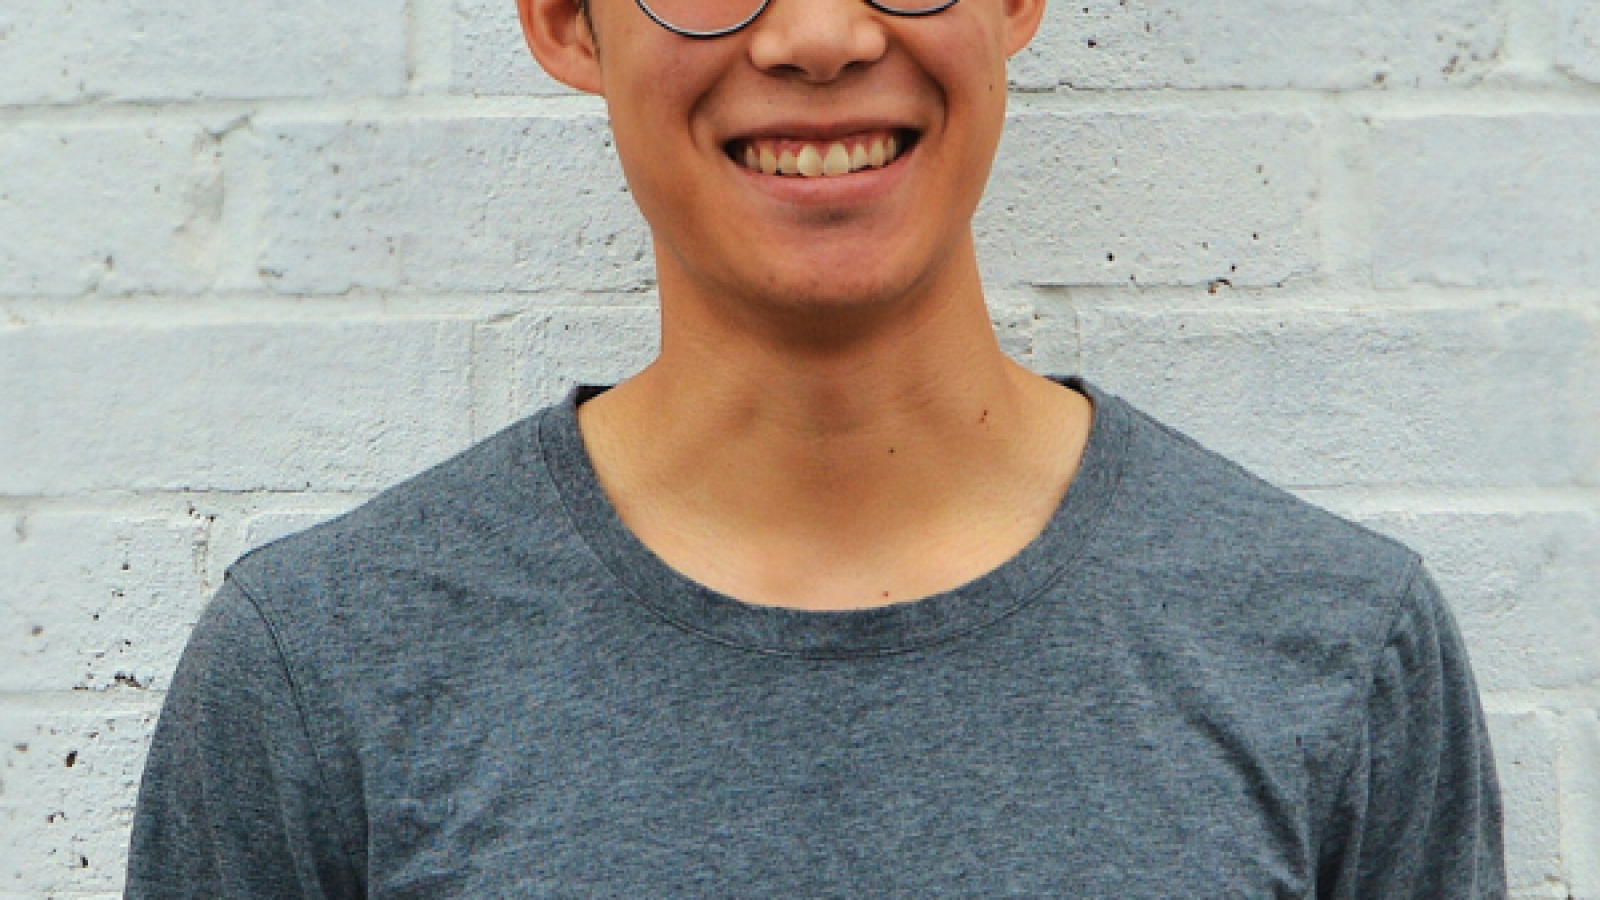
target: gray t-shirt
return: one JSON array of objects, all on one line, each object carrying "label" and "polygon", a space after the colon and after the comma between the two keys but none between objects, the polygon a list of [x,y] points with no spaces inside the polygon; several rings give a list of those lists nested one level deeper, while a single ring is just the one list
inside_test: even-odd
[{"label": "gray t-shirt", "polygon": [[194,632],[166,701],[140,794],[129,867],[128,897],[643,897],[1496,898],[1505,896],[1499,796],[1482,714],[1457,628],[1416,556],[1398,544],[1294,499],[1082,381],[1059,379],[1094,400],[1094,422],[1079,474],[1044,533],[1000,568],[948,593],[880,608],[819,612],[746,604],[698,585],[671,569],[628,532],[601,491],[577,428],[576,405],[599,389],[586,388],[340,518],[239,560]]}]

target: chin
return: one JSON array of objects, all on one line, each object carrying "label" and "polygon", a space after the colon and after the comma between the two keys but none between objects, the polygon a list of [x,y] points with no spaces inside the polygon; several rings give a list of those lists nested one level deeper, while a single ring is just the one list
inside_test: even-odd
[{"label": "chin", "polygon": [[908,324],[915,316],[910,310],[922,294],[903,283],[873,280],[824,285],[814,283],[794,286],[788,290],[776,288],[754,299],[753,307],[766,311],[757,315],[769,324],[777,323],[784,337],[806,342],[833,342],[858,339],[865,335]]},{"label": "chin", "polygon": [[774,278],[761,292],[759,301],[785,310],[823,315],[867,311],[894,306],[907,299],[914,293],[915,280],[889,277],[869,269],[870,277],[830,278],[825,282],[814,277],[800,278],[789,281]]},{"label": "chin", "polygon": [[863,252],[863,247],[882,247],[872,241],[844,247],[824,248],[803,258],[775,261],[769,257],[760,261],[765,269],[744,283],[760,284],[762,299],[777,305],[813,308],[821,311],[879,307],[895,304],[926,292],[929,286],[938,282],[941,267],[929,260],[898,259],[886,252]]}]

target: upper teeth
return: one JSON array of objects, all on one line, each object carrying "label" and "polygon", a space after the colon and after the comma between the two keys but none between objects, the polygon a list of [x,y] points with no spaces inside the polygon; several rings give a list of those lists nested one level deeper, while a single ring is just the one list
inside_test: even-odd
[{"label": "upper teeth", "polygon": [[900,148],[896,137],[891,135],[867,140],[837,141],[826,144],[788,141],[760,140],[746,142],[737,156],[747,168],[771,175],[798,175],[809,177],[845,174],[867,168],[883,167],[895,159]]}]

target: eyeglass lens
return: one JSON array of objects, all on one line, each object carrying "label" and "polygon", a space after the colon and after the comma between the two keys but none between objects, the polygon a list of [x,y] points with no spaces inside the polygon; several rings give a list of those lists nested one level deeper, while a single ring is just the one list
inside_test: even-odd
[{"label": "eyeglass lens", "polygon": [[[658,22],[669,29],[683,33],[709,36],[727,32],[747,23],[762,9],[763,0],[638,0],[639,5]],[[952,0],[870,0],[871,5],[886,12],[908,15],[922,15],[941,10],[953,4]]]}]

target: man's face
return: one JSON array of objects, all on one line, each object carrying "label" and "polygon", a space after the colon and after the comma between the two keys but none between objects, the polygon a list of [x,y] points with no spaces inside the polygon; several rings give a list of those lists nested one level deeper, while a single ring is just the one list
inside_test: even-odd
[{"label": "man's face", "polygon": [[[890,300],[948,285],[970,252],[970,222],[986,181],[1005,118],[1006,58],[1027,41],[1038,19],[1025,0],[964,0],[936,15],[915,19],[878,12],[861,0],[775,0],[751,26],[732,35],[700,41],[671,33],[652,22],[631,0],[591,0],[590,9],[599,43],[599,85],[608,105],[619,156],[637,202],[652,227],[664,290],[687,291],[716,302],[820,305]],[[762,168],[792,168],[826,173],[815,177],[763,172]]]}]

